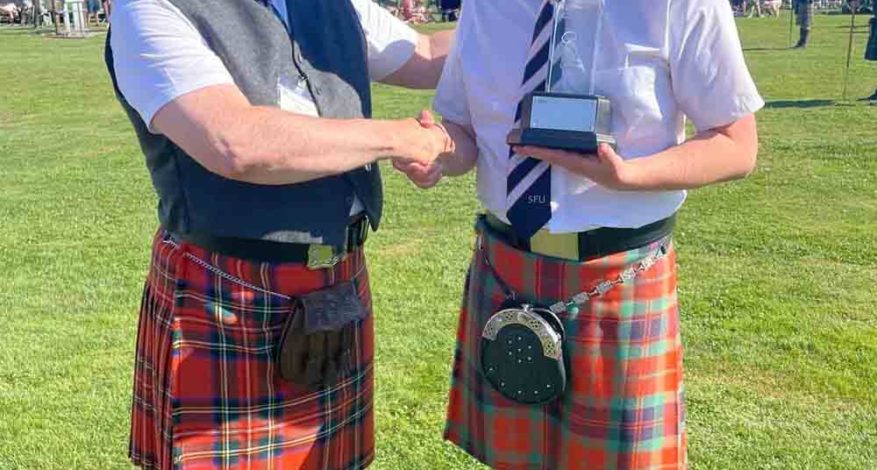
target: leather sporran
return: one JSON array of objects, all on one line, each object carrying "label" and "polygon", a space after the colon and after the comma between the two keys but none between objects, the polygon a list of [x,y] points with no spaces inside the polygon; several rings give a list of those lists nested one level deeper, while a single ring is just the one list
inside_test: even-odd
[{"label": "leather sporran", "polygon": [[565,334],[561,320],[551,310],[523,306],[503,309],[490,318],[483,329],[481,343],[481,369],[486,380],[503,396],[518,403],[534,405],[545,404],[555,400],[565,392],[567,384],[567,368],[563,345]]},{"label": "leather sporran", "polygon": [[277,356],[278,370],[283,379],[294,383],[313,387],[330,386],[336,383],[340,377],[349,372],[356,366],[355,341],[356,330],[368,313],[359,298],[355,283],[348,281],[314,292],[297,297],[294,301],[293,311],[284,327]]}]

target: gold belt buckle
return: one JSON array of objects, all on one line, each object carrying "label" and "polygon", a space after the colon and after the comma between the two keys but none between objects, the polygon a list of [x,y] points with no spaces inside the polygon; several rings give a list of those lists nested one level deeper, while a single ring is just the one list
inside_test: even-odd
[{"label": "gold belt buckle", "polygon": [[336,253],[335,247],[328,245],[324,245],[310,244],[308,251],[308,258],[307,265],[308,269],[315,270],[332,268],[342,260],[344,259],[344,254]]}]

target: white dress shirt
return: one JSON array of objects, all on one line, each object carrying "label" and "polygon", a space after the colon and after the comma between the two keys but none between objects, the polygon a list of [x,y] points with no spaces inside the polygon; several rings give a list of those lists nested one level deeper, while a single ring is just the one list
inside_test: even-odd
[{"label": "white dress shirt", "polygon": [[[590,51],[579,51],[591,67],[593,91],[610,99],[613,107],[612,127],[619,154],[628,159],[651,155],[684,142],[686,116],[698,130],[707,130],[731,123],[765,106],[746,67],[730,4],[725,0],[593,0],[600,6],[589,23],[597,25],[591,32]],[[435,109],[450,121],[474,127],[478,149],[477,177],[478,195],[485,208],[507,222],[506,181],[509,163],[506,135],[513,126],[516,107],[521,97],[521,81],[541,0],[468,0],[464,6],[454,49],[448,59],[435,101]],[[546,227],[553,233],[579,232],[599,227],[636,228],[672,215],[682,206],[687,194],[683,191],[619,192],[598,186],[557,166],[552,169],[552,217]]]}]

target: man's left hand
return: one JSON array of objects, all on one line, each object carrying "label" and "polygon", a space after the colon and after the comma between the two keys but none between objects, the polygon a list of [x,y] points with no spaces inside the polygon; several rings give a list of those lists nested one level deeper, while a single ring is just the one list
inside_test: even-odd
[{"label": "man's left hand", "polygon": [[415,162],[393,161],[392,165],[398,171],[406,175],[413,184],[422,189],[428,189],[436,186],[443,177],[441,163],[435,162],[430,164],[426,164]]},{"label": "man's left hand", "polygon": [[633,166],[627,162],[608,144],[601,144],[596,155],[589,155],[573,152],[537,147],[523,146],[514,148],[515,153],[532,157],[564,168],[576,174],[587,178],[604,187],[615,190],[632,190],[636,189],[632,181]]}]

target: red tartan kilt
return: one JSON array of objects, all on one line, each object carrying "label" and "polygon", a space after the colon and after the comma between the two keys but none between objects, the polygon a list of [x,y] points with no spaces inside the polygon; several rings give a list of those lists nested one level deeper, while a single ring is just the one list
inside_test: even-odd
[{"label": "red tartan kilt", "polygon": [[623,270],[634,265],[658,248],[657,244],[581,263],[538,256],[515,249],[486,233],[484,224],[480,222],[478,243],[467,281],[459,327],[445,437],[492,468],[530,470],[593,469],[678,469],[686,466],[686,440],[684,418],[682,352],[676,292],[675,252],[670,244],[668,255],[629,284],[624,284],[582,306],[580,313],[561,315],[567,336],[564,347],[569,362],[567,391],[561,399],[544,406],[521,405],[502,397],[484,378],[480,368],[481,331],[491,316],[505,303],[506,293],[484,259],[488,259],[503,282],[518,295],[518,301],[546,306],[592,289],[603,280],[616,279]]},{"label": "red tartan kilt", "polygon": [[154,240],[152,263],[143,298],[137,342],[131,431],[130,456],[134,464],[145,468],[172,469],[357,469],[366,467],[373,459],[373,325],[371,315],[357,327],[357,367],[331,388],[309,389],[280,380],[273,362],[283,326],[292,312],[291,297],[355,278],[363,305],[371,312],[371,298],[362,250],[347,257],[333,269],[314,271],[296,263],[258,263],[212,254],[192,245],[174,245],[161,230]]}]

